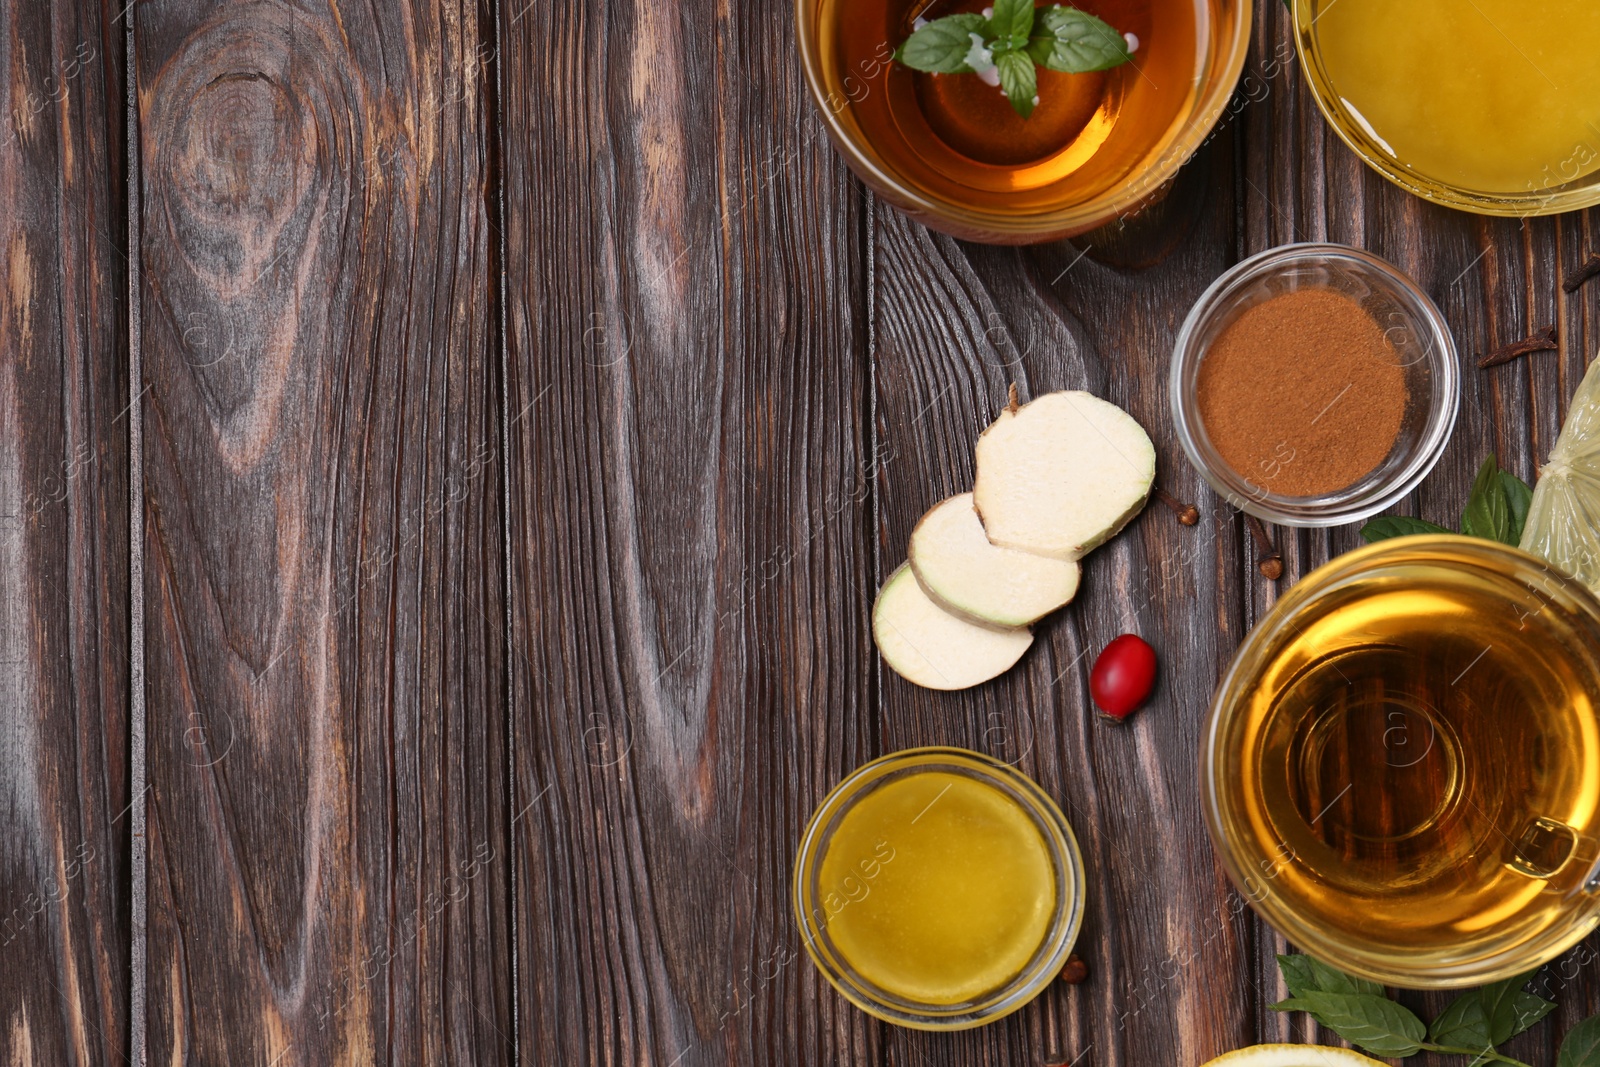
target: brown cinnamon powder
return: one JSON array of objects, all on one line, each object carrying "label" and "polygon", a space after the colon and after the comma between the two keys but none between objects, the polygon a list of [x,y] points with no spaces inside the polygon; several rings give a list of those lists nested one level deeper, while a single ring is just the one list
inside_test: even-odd
[{"label": "brown cinnamon powder", "polygon": [[1208,436],[1223,459],[1243,478],[1277,496],[1318,496],[1348,487],[1383,463],[1399,436],[1408,398],[1400,357],[1380,326],[1356,301],[1329,289],[1303,289],[1272,297],[1242,313],[1213,343],[1200,364],[1197,386],[1199,413]]}]

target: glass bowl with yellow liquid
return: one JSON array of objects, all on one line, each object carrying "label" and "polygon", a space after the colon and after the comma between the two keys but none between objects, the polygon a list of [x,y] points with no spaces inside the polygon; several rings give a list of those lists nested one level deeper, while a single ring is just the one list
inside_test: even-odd
[{"label": "glass bowl with yellow liquid", "polygon": [[1481,539],[1425,534],[1384,541],[1337,558],[1296,584],[1250,634],[1217,691],[1202,758],[1202,795],[1212,839],[1235,883],[1259,913],[1291,942],[1335,967],[1389,985],[1419,988],[1473,986],[1518,975],[1552,959],[1595,929],[1600,914],[1600,604],[1586,587],[1520,550]]},{"label": "glass bowl with yellow liquid", "polygon": [[950,748],[920,748],[888,755],[858,768],[831,791],[811,818],[795,861],[794,904],[805,948],[828,981],[853,1004],[881,1020],[921,1030],[959,1030],[995,1021],[1034,999],[1062,970],[1079,930],[1083,914],[1084,874],[1076,838],[1057,805],[1036,783],[1010,766],[975,752]]},{"label": "glass bowl with yellow liquid", "polygon": [[1478,213],[1521,217],[1579,209],[1600,203],[1600,42],[1600,5],[1591,0],[1403,0],[1293,0],[1295,36],[1301,62],[1320,109],[1339,136],[1369,165],[1406,190],[1438,203]]},{"label": "glass bowl with yellow liquid", "polygon": [[1038,105],[1029,119],[1019,117],[996,89],[971,74],[930,74],[913,71],[891,60],[894,52],[911,34],[918,19],[982,11],[990,0],[796,0],[800,53],[810,90],[829,135],[849,165],[878,194],[925,225],[971,240],[1018,245],[1053,240],[1092,230],[1155,200],[1215,126],[1239,78],[1249,42],[1252,0],[1076,0],[1068,4],[1096,16],[1137,42],[1131,62],[1107,71],[1079,74],[1038,72]]}]

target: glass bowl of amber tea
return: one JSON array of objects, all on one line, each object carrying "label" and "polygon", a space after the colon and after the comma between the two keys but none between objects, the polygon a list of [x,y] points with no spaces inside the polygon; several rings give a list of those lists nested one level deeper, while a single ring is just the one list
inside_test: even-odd
[{"label": "glass bowl of amber tea", "polygon": [[1244,642],[1217,690],[1201,758],[1201,791],[1208,829],[1230,876],[1258,913],[1289,941],[1338,969],[1387,985],[1420,988],[1472,986],[1514,978],[1560,955],[1600,926],[1600,604],[1583,584],[1518,549],[1479,538],[1439,534],[1386,539],[1328,562],[1288,590]]},{"label": "glass bowl of amber tea", "polygon": [[[1238,81],[1249,42],[1252,0],[1078,0],[1069,6],[1096,17],[1128,40],[1132,58],[1111,69],[1077,73],[1038,68],[1035,107],[1024,119],[991,78],[975,73],[934,73],[912,69],[895,58],[896,52],[924,23],[954,15],[984,15],[991,0],[797,0],[798,37],[804,71],[821,119],[847,164],[878,194],[923,224],[969,240],[1023,245],[1073,236],[1110,222],[1156,199],[1214,128]],[[1039,26],[1055,2],[1036,7]]]}]

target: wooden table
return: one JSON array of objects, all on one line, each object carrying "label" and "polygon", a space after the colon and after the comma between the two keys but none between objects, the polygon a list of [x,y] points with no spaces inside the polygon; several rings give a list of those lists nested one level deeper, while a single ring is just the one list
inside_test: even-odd
[{"label": "wooden table", "polygon": [[[1222,125],[1156,209],[1085,239],[1023,250],[970,246],[929,233],[868,196],[829,147],[799,75],[789,3],[386,0],[382,3],[0,0],[5,69],[0,357],[0,827],[0,1062],[29,1064],[1071,1064],[1183,1067],[1256,1039],[1315,1039],[1305,1018],[1276,1015],[1278,938],[1239,906],[1201,827],[1195,756],[1211,690],[1242,636],[1294,577],[1358,543],[1355,529],[1279,535],[1288,566],[1282,583],[1260,578],[1240,516],[1216,501],[1181,458],[1167,415],[1165,368],[1179,322],[1205,285],[1240,257],[1289,240],[1338,240],[1370,249],[1409,270],[1447,313],[1467,362],[1461,420],[1443,461],[1405,510],[1451,522],[1484,455],[1531,479],[1600,333],[1600,283],[1564,296],[1557,278],[1600,245],[1600,214],[1494,221],[1428,206],[1368,172],[1323,125],[1295,65],[1281,5],[1263,0],[1244,82]],[[787,897],[793,850],[812,806],[847,771],[880,753],[930,743],[965,745],[1013,759],[1062,801],[1083,842],[1092,888],[1080,947],[1094,974],[983,1030],[939,1037],[881,1026],[835,996],[802,953]],[[1085,387],[1126,407],[1153,432],[1164,486],[1202,508],[1195,529],[1156,507],[1088,562],[1083,593],[1006,678],[962,695],[918,691],[880,667],[869,635],[868,606],[923,509],[972,481],[972,443],[1015,380],[1026,394]],[[1086,659],[1125,630],[1159,648],[1163,681],[1153,704],[1119,730],[1088,713]],[[1585,952],[1565,962],[1558,1013],[1511,1049],[1534,1064],[1553,1063],[1556,1036],[1600,1004]],[[1480,373],[1467,359],[1553,323],[1561,350]]]}]

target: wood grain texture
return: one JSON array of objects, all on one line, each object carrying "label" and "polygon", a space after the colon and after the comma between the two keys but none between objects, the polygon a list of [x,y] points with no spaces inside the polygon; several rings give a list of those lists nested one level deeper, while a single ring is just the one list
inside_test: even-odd
[{"label": "wood grain texture", "polygon": [[128,781],[128,391],[122,48],[113,5],[49,5],[13,0],[0,4],[0,254],[4,264],[0,309],[0,793],[0,1063],[78,1065],[118,1063],[128,1055],[129,861]]},{"label": "wood grain texture", "polygon": [[[1495,221],[1428,206],[1368,171],[1325,126],[1296,67],[1282,5],[1262,0],[1244,80],[1219,129],[1158,205],[1083,239],[1025,250],[978,247],[931,234],[870,198],[829,148],[798,71],[790,2],[471,0],[182,0],[91,6],[0,0],[1,85],[0,506],[0,1063],[97,1065],[132,1061],[129,969],[144,951],[148,1063],[262,1065],[372,1063],[1154,1067],[1191,1064],[1255,1040],[1336,1040],[1268,1007],[1284,993],[1272,955],[1289,947],[1247,911],[1214,857],[1199,814],[1196,755],[1212,691],[1244,634],[1296,577],[1359,543],[1357,530],[1278,532],[1288,571],[1277,584],[1259,577],[1243,524],[1187,467],[1169,426],[1165,368],[1180,322],[1205,285],[1241,257],[1293,239],[1364,246],[1407,270],[1444,310],[1464,355],[1463,415],[1438,470],[1397,510],[1452,524],[1486,453],[1531,481],[1600,338],[1600,281],[1564,295],[1560,275],[1600,247],[1600,213]],[[1091,890],[1080,948],[1092,971],[990,1028],[940,1036],[882,1026],[842,1001],[805,957],[788,900],[794,850],[813,807],[847,771],[882,753],[920,744],[963,744],[1015,763],[1061,801],[1083,845]],[[1202,509],[1194,529],[1155,507],[1087,561],[1082,592],[1008,676],[965,694],[916,690],[877,663],[869,607],[924,509],[971,484],[973,443],[1015,380],[1025,395],[1083,387],[1123,405],[1153,432],[1160,484]],[[130,606],[147,619],[148,931],[130,922]],[[1087,665],[1109,639],[1131,630],[1158,647],[1162,680],[1153,702],[1121,728],[1091,715]],[[1506,1049],[1531,1064],[1552,1064],[1560,1035],[1600,1007],[1595,948],[1586,942],[1544,971],[1559,1011]],[[142,429],[144,581],[130,589],[128,431]],[[1562,349],[1480,372],[1471,357],[1554,323]],[[137,321],[147,392],[130,396],[128,330]],[[142,284],[129,307],[128,223],[141,230]],[[127,144],[119,102],[134,77],[138,142]],[[123,19],[132,17],[137,69],[123,72]],[[133,173],[142,213],[129,221],[123,181]],[[1429,1016],[1449,997],[1405,994]]]},{"label": "wood grain texture", "polygon": [[187,3],[138,6],[136,29],[143,210],[146,522],[150,800],[149,1052],[152,1063],[502,1063],[511,1057],[506,842],[500,416],[491,220],[485,195],[492,102],[476,4],[307,5]]},{"label": "wood grain texture", "polygon": [[[997,1025],[952,1036],[891,1031],[888,1062],[898,1064],[1060,1063],[1113,1064],[1196,1063],[1250,1039],[1252,925],[1207,848],[1196,783],[1198,744],[1211,692],[1241,634],[1239,525],[1186,465],[1167,416],[1166,366],[1183,312],[1233,259],[1232,134],[1224,133],[1183,170],[1168,197],[1139,217],[1068,243],[1025,250],[985,248],[940,238],[880,207],[874,240],[878,450],[894,459],[881,473],[880,580],[904,559],[910,530],[928,506],[971,486],[975,437],[998,413],[1014,380],[1025,399],[1056,389],[1086,389],[1124,407],[1149,429],[1158,451],[1158,482],[1201,508],[1202,524],[1188,529],[1158,504],[1088,559],[1076,602],[1038,626],[1035,645],[1018,668],[987,686],[960,693],[922,691],[885,670],[881,713],[887,749],[953,742],[1015,763],[1058,799],[1081,839],[1090,889],[1079,950],[1092,971],[1087,985],[1052,987],[1037,1001]],[[1151,703],[1121,727],[1100,721],[1088,697],[1088,670],[1100,648],[1125,631],[1139,633],[1159,650],[1161,683]]]},{"label": "wood grain texture", "polygon": [[507,232],[514,721],[521,1051],[525,1064],[878,1063],[879,1028],[833,996],[802,954],[787,892],[793,849],[811,809],[845,770],[878,753],[867,620],[871,572],[861,197],[820,133],[796,67],[792,8],[782,0],[745,5],[512,3],[503,7]]}]

